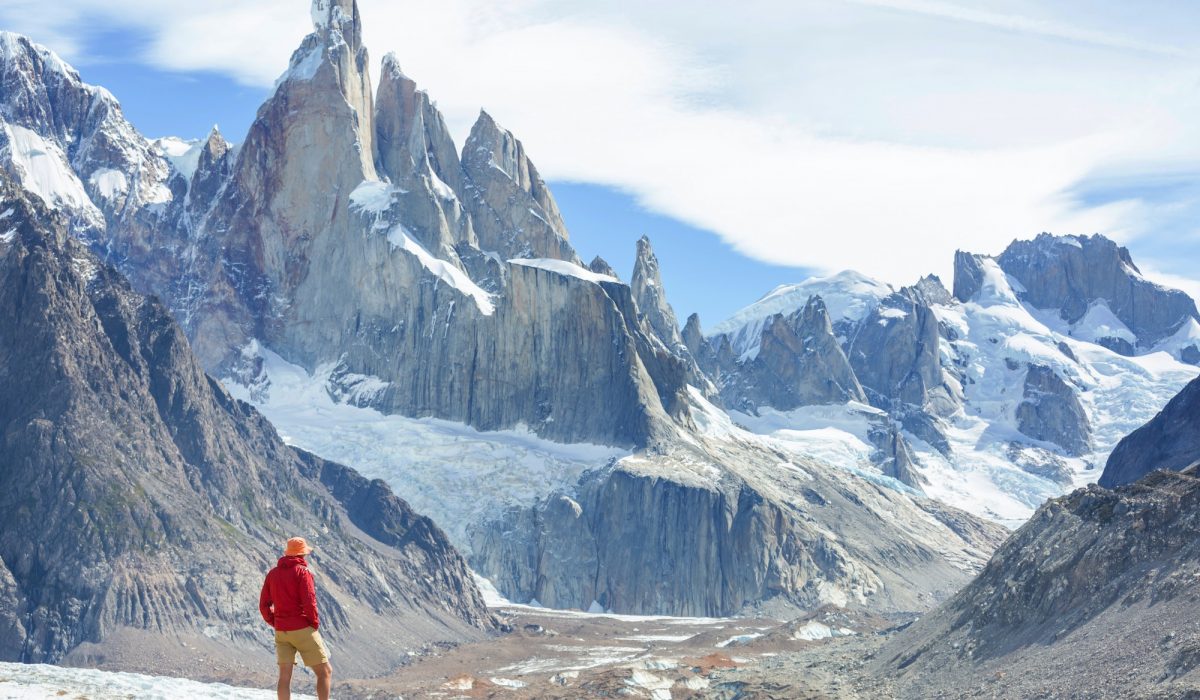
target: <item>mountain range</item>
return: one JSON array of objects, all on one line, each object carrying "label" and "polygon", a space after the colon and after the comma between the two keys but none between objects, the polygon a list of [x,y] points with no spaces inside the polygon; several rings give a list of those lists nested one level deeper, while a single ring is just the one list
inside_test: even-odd
[{"label": "mountain range", "polygon": [[[124,117],[116,98],[25,37],[0,32],[0,166],[16,232],[3,242],[10,307],[1,320],[13,365],[4,369],[10,394],[37,402],[4,419],[5,453],[13,525],[0,540],[14,658],[59,660],[121,630],[194,629],[180,616],[155,612],[154,593],[128,590],[150,575],[197,601],[250,584],[190,582],[161,568],[191,552],[204,567],[217,567],[221,550],[203,543],[239,536],[242,550],[223,581],[250,581],[283,529],[317,517],[328,528],[345,589],[330,593],[351,620],[434,571],[436,587],[405,595],[398,612],[418,638],[468,639],[493,627],[467,566],[516,602],[631,613],[713,616],[843,605],[889,613],[929,611],[975,577],[1007,535],[1045,502],[1080,485],[1138,471],[1120,461],[1142,448],[1117,446],[1200,373],[1200,315],[1188,295],[1145,279],[1126,250],[1103,236],[1036,236],[994,256],[957,252],[950,288],[933,275],[901,288],[849,271],[780,287],[708,330],[694,313],[680,327],[649,239],[640,239],[628,283],[603,259],[581,262],[552,193],[519,140],[483,111],[459,150],[432,99],[386,55],[375,83],[354,0],[313,0],[313,25],[239,145],[214,130],[203,139],[145,138]],[[38,522],[68,522],[80,502],[106,500],[92,520],[96,540],[34,555],[23,550]],[[203,602],[204,637],[223,649],[253,644],[238,603],[222,609]],[[45,428],[85,438],[46,483],[35,478],[58,436],[29,433]],[[55,564],[97,566],[104,589],[54,588]],[[118,494],[84,482],[65,493],[60,482],[90,465]],[[78,373],[22,364],[75,356],[92,358]],[[386,582],[370,578],[375,556],[401,561]],[[120,569],[150,550],[163,553],[133,577]],[[93,618],[48,619],[68,601]],[[21,266],[39,256],[54,271],[35,278]],[[65,382],[60,406],[47,376]],[[100,436],[130,434],[115,449]],[[47,319],[26,314],[36,297]],[[367,654],[363,671],[386,659]]]}]

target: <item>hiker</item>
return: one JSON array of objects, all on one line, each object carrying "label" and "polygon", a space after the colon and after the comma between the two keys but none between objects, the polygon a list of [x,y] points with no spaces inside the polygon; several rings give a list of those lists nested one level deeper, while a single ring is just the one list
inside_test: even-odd
[{"label": "hiker", "polygon": [[290,685],[297,652],[315,675],[317,695],[320,700],[328,700],[332,673],[327,649],[318,630],[319,620],[314,581],[304,557],[312,551],[303,537],[293,537],[287,541],[283,557],[278,560],[277,566],[267,573],[260,595],[260,611],[263,619],[275,629],[275,640],[279,673],[277,692],[279,700],[290,700]]}]

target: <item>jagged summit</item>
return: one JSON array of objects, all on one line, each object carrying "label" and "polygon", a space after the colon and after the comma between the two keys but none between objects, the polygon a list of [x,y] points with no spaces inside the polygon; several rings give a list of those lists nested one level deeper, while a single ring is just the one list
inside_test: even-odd
[{"label": "jagged summit", "polygon": [[[1167,288],[1144,278],[1127,249],[1099,234],[1088,236],[1041,233],[1033,239],[1015,241],[994,259],[1003,273],[1016,282],[1015,292],[1018,299],[1036,309],[1050,311],[1063,332],[1104,346],[1123,355],[1133,355],[1161,349],[1195,364],[1200,357],[1200,315],[1193,300],[1183,291]],[[985,272],[980,262],[987,257],[961,252],[956,253],[954,291],[960,301],[970,301],[980,292]]]}]

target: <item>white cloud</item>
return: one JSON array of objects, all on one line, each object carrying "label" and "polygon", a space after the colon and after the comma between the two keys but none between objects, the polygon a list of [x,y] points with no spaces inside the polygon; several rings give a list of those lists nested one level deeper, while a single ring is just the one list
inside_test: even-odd
[{"label": "white cloud", "polygon": [[[1200,140],[1195,123],[1197,65],[1179,46],[1181,17],[1154,17],[1170,42],[1142,34],[1126,35],[1119,4],[1106,14],[1090,3],[1073,7],[1086,26],[1072,20],[1071,3],[1036,6],[1017,13],[919,0],[886,0],[706,3],[703,7],[651,0],[635,8],[611,1],[361,0],[365,38],[375,58],[395,50],[404,68],[434,96],[460,140],[482,106],[523,139],[544,176],[612,185],[633,193],[646,207],[716,232],[745,254],[767,261],[830,270],[852,267],[900,284],[931,271],[947,274],[954,248],[997,253],[1009,240],[1047,230],[1065,233],[1103,232],[1129,240],[1145,234],[1147,206],[1135,200],[1083,207],[1068,193],[1091,173],[1168,157],[1189,162],[1200,155]],[[28,31],[45,42],[62,40],[77,61],[84,16],[139,29],[151,36],[143,59],[163,68],[220,70],[247,84],[271,85],[307,28],[308,12],[298,1],[61,0],[44,9]],[[0,21],[22,32],[19,14],[5,4]]]}]

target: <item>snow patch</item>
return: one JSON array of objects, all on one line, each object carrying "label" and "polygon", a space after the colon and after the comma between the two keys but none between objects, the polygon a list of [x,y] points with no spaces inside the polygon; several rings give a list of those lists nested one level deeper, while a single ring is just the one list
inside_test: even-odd
[{"label": "snow patch", "polygon": [[403,225],[397,224],[387,233],[387,240],[396,248],[400,248],[417,258],[425,269],[432,273],[439,279],[473,300],[483,315],[491,315],[496,310],[491,295],[476,284],[465,272],[451,264],[432,255],[404,230]]},{"label": "snow patch", "polygon": [[755,639],[763,636],[763,633],[754,632],[756,633],[747,633],[733,636],[715,645],[716,648],[725,648],[731,645],[744,645]]},{"label": "snow patch", "polygon": [[653,700],[672,700],[671,688],[674,684],[673,679],[661,677],[641,669],[634,669],[630,678],[624,682],[631,687],[649,691],[649,697]]},{"label": "snow patch", "polygon": [[833,636],[833,632],[830,627],[816,620],[812,620],[799,627],[793,635],[793,639],[800,640],[812,641],[829,638]]},{"label": "snow patch", "polygon": [[351,206],[361,211],[378,215],[389,209],[393,204],[395,195],[403,193],[401,189],[387,182],[368,180],[364,180],[351,192],[349,199]]},{"label": "snow patch", "polygon": [[58,146],[44,139],[34,131],[16,125],[4,124],[3,129],[8,142],[6,150],[17,172],[22,185],[42,199],[50,207],[64,206],[89,212],[99,219],[100,214],[86,193],[82,184],[68,164],[66,157]]},{"label": "snow patch", "polygon": [[705,334],[710,337],[728,335],[734,351],[744,359],[756,358],[763,329],[770,318],[777,314],[790,314],[804,307],[812,296],[820,296],[825,304],[832,323],[836,324],[840,321],[858,322],[876,308],[881,300],[894,292],[892,286],[850,270],[825,277],[813,278],[797,284],[781,285],[754,303],[713,327]]},{"label": "snow patch", "polygon": [[152,145],[160,155],[168,161],[177,172],[190,182],[198,165],[204,146],[203,142],[197,139],[185,140],[174,136],[159,138],[152,142]]},{"label": "snow patch", "polygon": [[89,182],[97,189],[101,196],[109,200],[115,200],[128,191],[128,181],[126,175],[121,171],[110,168],[100,168],[89,177]]},{"label": "snow patch", "polygon": [[[197,700],[273,700],[277,694],[273,691],[232,686],[221,683],[205,683],[179,678],[35,664],[0,662],[0,698],[13,699],[34,699],[64,697],[119,698],[137,698],[141,700],[175,700],[179,698],[193,698]],[[314,696],[293,694],[294,699],[311,700]]]},{"label": "snow patch", "polygon": [[570,262],[556,259],[534,258],[529,259],[519,258],[507,260],[509,264],[542,269],[562,275],[576,278],[593,283],[610,282],[620,282],[616,278],[606,275],[595,273],[585,268]]},{"label": "snow patch", "polygon": [[446,183],[430,167],[429,174],[432,188],[435,193],[443,199],[448,200],[453,200],[457,199],[452,188]]},{"label": "snow patch", "polygon": [[274,425],[286,442],[354,468],[368,478],[382,478],[418,512],[432,517],[460,550],[470,552],[470,529],[499,515],[507,506],[529,506],[552,491],[568,492],[586,470],[598,469],[628,453],[622,449],[586,444],[561,444],[542,439],[523,429],[483,432],[459,423],[431,418],[407,418],[335,401],[329,390],[333,362],[323,365],[319,374],[311,374],[255,343],[243,352],[248,359],[262,358],[264,374],[253,389],[228,379],[224,382],[233,396],[253,403]]}]

